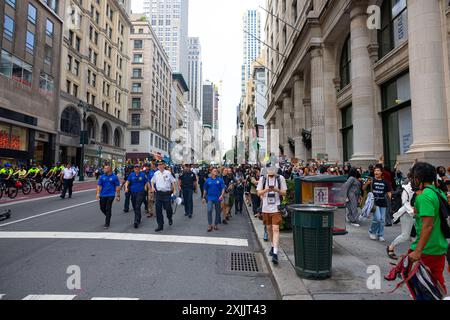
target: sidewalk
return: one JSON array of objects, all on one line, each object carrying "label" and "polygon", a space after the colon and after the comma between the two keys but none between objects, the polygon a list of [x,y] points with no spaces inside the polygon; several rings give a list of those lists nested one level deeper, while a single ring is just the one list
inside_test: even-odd
[{"label": "sidewalk", "polygon": [[[270,242],[263,242],[264,227],[261,220],[254,218],[251,208],[246,205],[248,212],[259,242],[265,253],[266,259],[275,281],[280,295],[283,300],[411,300],[407,287],[400,288],[394,293],[389,293],[395,286],[397,282],[386,282],[383,277],[388,274],[392,267],[389,263],[393,261],[388,258],[386,252],[386,246],[400,234],[400,224],[385,229],[386,243],[370,240],[368,236],[369,221],[363,222],[360,228],[347,225],[348,234],[344,236],[335,236],[333,240],[333,254],[332,277],[326,280],[309,280],[298,277],[295,271],[295,263],[292,231],[280,233],[279,264],[275,266],[268,255],[271,248]],[[379,266],[381,273],[381,290],[368,290],[367,281],[372,274],[367,272],[368,266]],[[407,252],[409,243],[404,243],[396,249],[397,255]],[[445,277],[448,287],[450,283],[450,274],[446,271]]]}]

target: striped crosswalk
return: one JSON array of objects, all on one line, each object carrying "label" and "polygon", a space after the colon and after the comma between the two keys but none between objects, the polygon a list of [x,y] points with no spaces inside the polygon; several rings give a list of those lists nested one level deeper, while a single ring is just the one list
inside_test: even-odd
[{"label": "striped crosswalk", "polygon": [[[75,300],[77,297],[77,295],[70,295],[50,294],[30,294],[21,299],[13,299],[16,300]],[[87,300],[112,300],[116,301],[121,300],[140,300],[139,298],[125,297],[93,297]],[[5,294],[0,294],[0,299],[1,301],[4,297],[6,301],[9,297]]]}]

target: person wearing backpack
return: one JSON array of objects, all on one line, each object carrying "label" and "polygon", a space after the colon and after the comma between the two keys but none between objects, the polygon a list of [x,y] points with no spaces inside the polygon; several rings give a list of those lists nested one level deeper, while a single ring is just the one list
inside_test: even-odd
[{"label": "person wearing backpack", "polygon": [[280,232],[279,231],[279,227],[282,221],[281,213],[279,207],[281,205],[282,197],[286,196],[287,188],[285,177],[276,174],[276,167],[271,167],[267,169],[267,175],[262,177],[259,181],[257,188],[258,196],[262,197],[262,212],[264,224],[267,226],[269,236],[272,246],[270,253],[269,253],[272,257],[272,261],[274,264],[278,264],[278,248]]},{"label": "person wearing backpack", "polygon": [[408,255],[410,260],[414,262],[421,260],[430,270],[433,276],[442,286],[446,290],[444,277],[445,261],[448,251],[448,245],[447,238],[450,238],[450,227],[448,224],[448,218],[449,210],[445,194],[435,186],[436,180],[436,171],[435,167],[427,163],[421,162],[417,162],[412,169],[412,175],[411,184],[417,195],[415,201],[414,205],[416,213],[415,219],[415,223],[417,234],[416,241],[412,244]]},{"label": "person wearing backpack", "polygon": [[[410,180],[407,184],[403,185],[401,193],[401,206],[397,209],[394,205],[394,199],[393,202],[393,209],[395,210],[394,217],[394,222],[399,220],[401,224],[401,233],[387,248],[387,253],[388,257],[396,261],[398,258],[395,254],[395,249],[399,244],[407,241],[411,239],[411,232],[413,228],[414,224],[414,209],[411,204],[411,199],[413,198],[414,192],[412,188]],[[408,178],[411,179],[411,174],[408,174]]]}]

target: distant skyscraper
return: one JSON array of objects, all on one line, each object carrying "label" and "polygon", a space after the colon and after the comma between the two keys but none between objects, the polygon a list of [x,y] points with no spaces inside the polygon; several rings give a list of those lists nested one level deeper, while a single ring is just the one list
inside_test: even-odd
[{"label": "distant skyscraper", "polygon": [[153,28],[169,57],[173,72],[181,72],[186,80],[188,73],[187,67],[188,29],[188,0],[144,0],[144,11],[151,22]]},{"label": "distant skyscraper", "polygon": [[208,126],[212,129],[213,128],[214,120],[214,84],[207,80],[203,86],[203,125],[207,125]]},{"label": "distant skyscraper", "polygon": [[196,110],[202,115],[202,97],[203,82],[202,69],[201,50],[200,39],[191,37],[189,38],[188,57],[188,84],[189,90],[188,101],[193,107]]},{"label": "distant skyscraper", "polygon": [[251,74],[251,63],[259,56],[261,49],[261,43],[255,38],[261,39],[261,20],[260,13],[256,10],[247,10],[243,17],[244,27],[245,32],[244,33],[244,53],[242,69],[242,95],[245,95],[245,85]]}]

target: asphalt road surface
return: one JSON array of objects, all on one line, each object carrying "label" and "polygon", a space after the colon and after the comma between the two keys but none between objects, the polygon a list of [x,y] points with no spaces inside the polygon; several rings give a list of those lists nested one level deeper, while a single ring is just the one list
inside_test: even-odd
[{"label": "asphalt road surface", "polygon": [[257,262],[259,272],[233,271],[229,269],[232,253],[235,258],[241,253],[255,253],[259,261],[262,255],[247,215],[233,215],[229,224],[219,226],[220,230],[210,233],[206,232],[207,227],[206,208],[201,204],[199,196],[195,194],[194,215],[192,220],[184,216],[184,207],[180,206],[175,214],[173,227],[166,220],[163,233],[155,233],[156,218],[147,218],[144,213],[140,229],[133,229],[133,211],[123,213],[123,194],[121,203],[114,203],[110,230],[103,230],[104,216],[100,211],[93,190],[86,190],[74,194],[73,198],[63,200],[58,197],[31,199],[20,202],[0,204],[0,209],[12,209],[11,219],[0,222],[0,299],[83,299],[132,299],[247,300],[251,299],[266,300],[277,299],[277,294],[264,262]]}]

